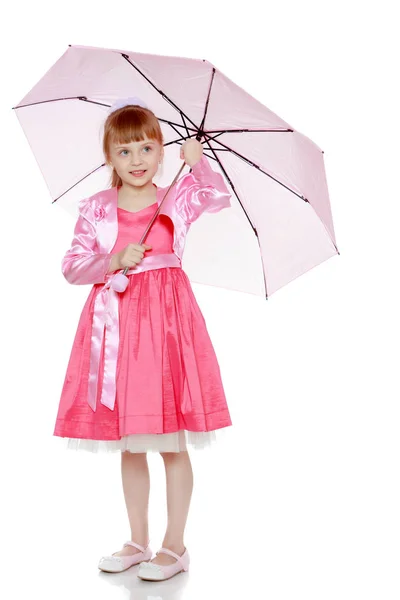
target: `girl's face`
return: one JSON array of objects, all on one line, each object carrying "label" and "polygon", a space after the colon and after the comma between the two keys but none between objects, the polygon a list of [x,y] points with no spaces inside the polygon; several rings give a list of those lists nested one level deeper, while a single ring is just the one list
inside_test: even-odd
[{"label": "girl's face", "polygon": [[[157,141],[146,138],[144,141],[136,142],[132,142],[125,144],[111,144],[110,152],[111,156],[111,164],[115,169],[123,182],[131,186],[140,188],[148,184],[152,185],[152,179],[156,174],[159,167],[159,161],[162,160],[164,152],[163,146]],[[130,173],[135,170],[142,170],[145,172],[140,176],[135,176]]]}]

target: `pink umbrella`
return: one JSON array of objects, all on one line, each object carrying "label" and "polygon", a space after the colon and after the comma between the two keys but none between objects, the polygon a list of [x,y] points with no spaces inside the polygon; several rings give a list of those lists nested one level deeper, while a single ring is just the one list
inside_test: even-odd
[{"label": "pink umbrella", "polygon": [[222,175],[232,194],[231,207],[214,214],[205,214],[191,225],[191,231],[187,238],[182,266],[192,281],[268,297],[283,286],[339,252],[336,244],[322,151],[315,143],[292,127],[228,78],[206,60],[146,54],[121,50],[70,45],[67,50],[23,99],[14,108],[49,189],[53,202],[60,204],[76,217],[79,200],[109,186],[110,173],[102,152],[102,126],[109,108],[117,99],[131,96],[140,97],[159,119],[164,137],[164,178],[168,183],[183,170],[176,147],[193,136],[200,141],[213,169]]}]

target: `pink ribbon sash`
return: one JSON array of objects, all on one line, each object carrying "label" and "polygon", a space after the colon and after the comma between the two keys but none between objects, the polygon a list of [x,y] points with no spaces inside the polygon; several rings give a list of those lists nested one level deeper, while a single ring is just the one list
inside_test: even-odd
[{"label": "pink ribbon sash", "polygon": [[[102,344],[105,335],[103,383],[100,402],[111,410],[114,410],[116,394],[116,375],[119,340],[119,308],[118,293],[111,286],[111,281],[116,272],[111,272],[106,277],[106,283],[97,295],[95,300],[92,327],[88,392],[88,404],[95,413],[98,383],[98,375]],[[181,261],[175,253],[169,253],[144,257],[138,265],[128,271],[126,275],[131,275],[148,270],[166,267],[181,267]]]}]

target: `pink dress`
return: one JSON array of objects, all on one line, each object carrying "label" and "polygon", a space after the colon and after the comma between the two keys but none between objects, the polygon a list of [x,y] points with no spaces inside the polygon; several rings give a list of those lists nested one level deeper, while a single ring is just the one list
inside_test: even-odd
[{"label": "pink dress", "polygon": [[[94,413],[87,402],[91,331],[94,301],[104,284],[94,285],[82,310],[69,361],[60,400],[54,435],[68,438],[68,447],[92,451],[105,450],[129,450],[133,452],[159,451],[176,452],[187,449],[187,442],[195,448],[204,448],[216,440],[215,430],[232,425],[225,396],[218,362],[204,319],[196,300],[188,277],[180,266],[147,270],[130,276],[127,289],[118,295],[120,322],[116,382],[116,403],[113,411],[100,402],[104,364],[104,339],[101,352],[96,408]],[[118,207],[118,236],[111,253],[117,253],[128,244],[139,239],[157,207],[155,203],[134,213]],[[173,253],[173,224],[166,215],[159,213],[144,242],[153,247],[144,256]],[[182,406],[187,407],[182,415]]]}]

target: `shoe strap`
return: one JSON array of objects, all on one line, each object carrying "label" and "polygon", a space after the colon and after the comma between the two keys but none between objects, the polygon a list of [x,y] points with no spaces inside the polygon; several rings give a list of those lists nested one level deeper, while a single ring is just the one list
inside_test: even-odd
[{"label": "shoe strap", "polygon": [[124,547],[129,545],[135,547],[141,551],[141,552],[145,552],[145,551],[149,544],[145,547],[142,546],[132,541],[126,541],[123,545]]},{"label": "shoe strap", "polygon": [[182,559],[182,557],[170,550],[166,548],[162,548],[156,553],[164,553],[169,555],[173,557],[182,564],[183,567],[185,567],[185,565]]}]

